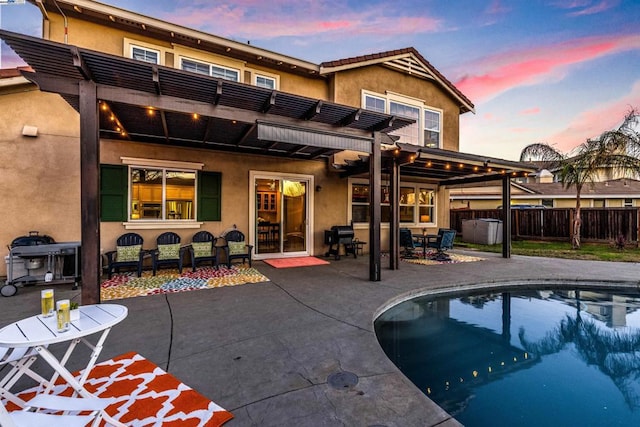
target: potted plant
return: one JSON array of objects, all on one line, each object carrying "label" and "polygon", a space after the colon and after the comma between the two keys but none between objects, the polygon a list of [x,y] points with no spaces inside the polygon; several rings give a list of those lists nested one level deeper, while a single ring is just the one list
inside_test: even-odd
[{"label": "potted plant", "polygon": [[79,303],[71,300],[70,305],[70,320],[71,322],[79,320],[80,316]]}]

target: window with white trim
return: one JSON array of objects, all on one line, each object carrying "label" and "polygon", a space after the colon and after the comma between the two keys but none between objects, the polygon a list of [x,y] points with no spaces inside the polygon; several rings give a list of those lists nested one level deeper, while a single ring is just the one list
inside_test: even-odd
[{"label": "window with white trim", "polygon": [[274,90],[276,89],[276,79],[271,77],[256,74],[255,77],[255,86]]},{"label": "window with white trim", "polygon": [[141,61],[156,64],[160,64],[160,51],[139,46],[131,45],[131,58]]},{"label": "window with white trim", "polygon": [[363,92],[363,105],[366,110],[375,111],[401,117],[409,118],[415,120],[414,124],[398,129],[390,134],[400,136],[400,142],[433,148],[440,148],[442,145],[442,111],[432,108],[427,108],[422,101],[416,99],[394,94],[382,95]]},{"label": "window with white trim", "polygon": [[424,109],[424,146],[431,148],[441,148],[440,138],[441,130],[440,132],[441,126],[440,122],[441,120],[441,112],[429,109]]},{"label": "window with white trim", "polygon": [[400,136],[399,142],[417,145],[420,145],[420,109],[417,107],[393,101],[389,101],[389,114],[396,116],[414,119],[415,123],[401,128],[389,133],[393,135]]},{"label": "window with white trim", "polygon": [[376,97],[369,95],[365,95],[364,107],[365,109],[382,113],[386,113],[386,100],[382,98]]},{"label": "window with white trim", "polygon": [[181,69],[183,70],[227,80],[238,82],[240,81],[240,71],[236,69],[224,67],[219,65],[211,64],[190,59],[185,58],[181,58]]},{"label": "window with white trim", "polygon": [[165,168],[129,166],[130,188],[130,220],[195,220],[196,181],[196,170],[173,170]]},{"label": "window with white trim", "polygon": [[[418,184],[402,183],[400,188],[399,201],[400,216],[399,221],[405,225],[423,225],[435,223],[435,190],[423,186]],[[350,201],[351,219],[354,223],[363,225],[369,223],[369,207],[370,203],[369,190],[369,184],[364,181],[353,181],[350,188],[351,196]],[[389,223],[390,219],[390,199],[389,186],[381,185],[381,223]]]}]

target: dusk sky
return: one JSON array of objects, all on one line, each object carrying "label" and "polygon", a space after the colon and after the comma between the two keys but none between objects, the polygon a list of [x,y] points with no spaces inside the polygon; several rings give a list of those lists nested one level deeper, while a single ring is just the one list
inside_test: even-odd
[{"label": "dusk sky", "polygon": [[[631,107],[640,108],[640,0],[524,0],[520,1],[476,0],[372,0],[368,1],[342,0],[242,0],[233,2],[200,0],[112,0],[105,3],[206,32],[316,63],[413,46],[475,104],[476,112],[461,115],[460,151],[516,160],[524,146],[537,142],[546,142],[565,152],[591,137],[618,126]],[[41,18],[36,7],[27,4],[1,6],[0,23],[3,29],[41,36]],[[2,68],[20,66],[7,47],[2,48]],[[73,44],[73,27],[68,36]]]}]

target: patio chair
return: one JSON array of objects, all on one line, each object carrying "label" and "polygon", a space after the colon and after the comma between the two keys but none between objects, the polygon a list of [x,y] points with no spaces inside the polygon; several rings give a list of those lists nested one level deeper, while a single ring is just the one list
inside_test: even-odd
[{"label": "patio chair", "polygon": [[143,238],[139,235],[135,233],[126,233],[118,238],[116,242],[116,250],[105,253],[107,260],[107,270],[108,278],[110,279],[114,271],[119,273],[121,267],[136,267],[138,277],[140,277],[142,272],[144,258],[146,251],[142,249],[143,242]]},{"label": "patio chair", "polygon": [[452,229],[444,229],[442,228],[438,230],[438,237],[430,238],[427,243],[427,248],[436,249],[436,253],[428,258],[439,261],[449,261],[450,259],[449,255],[444,252],[449,249],[453,249],[453,246],[456,233],[456,230]]},{"label": "patio chair", "polygon": [[[0,402],[0,425],[4,427],[20,427],[24,426],[45,427],[51,426],[82,427],[91,424],[97,426],[102,421],[107,421],[109,425],[113,425],[121,427],[125,425],[113,419],[104,412],[105,408],[112,403],[114,399],[57,396],[49,394],[38,394],[27,402],[28,406],[23,409],[10,412]],[[42,409],[46,409],[53,413],[33,412]]]},{"label": "patio chair", "polygon": [[180,274],[182,273],[184,252],[185,253],[187,249],[186,247],[181,247],[181,239],[179,235],[173,232],[164,232],[157,237],[156,241],[157,247],[151,251],[152,259],[152,265],[153,275],[155,276],[159,267],[169,265],[176,265]]},{"label": "patio chair", "polygon": [[400,256],[403,258],[417,258],[415,251],[418,246],[416,242],[413,237],[411,230],[407,228],[399,228],[399,234],[400,246],[404,249]]},{"label": "patio chair", "polygon": [[244,234],[238,230],[235,229],[228,232],[222,236],[225,240],[225,246],[223,246],[227,257],[227,267],[231,267],[232,260],[241,259],[244,265],[245,260],[248,260],[249,266],[251,266],[251,254],[253,249],[253,245],[246,244]]},{"label": "patio chair", "polygon": [[216,244],[217,238],[207,231],[198,231],[192,238],[192,242],[189,248],[191,257],[192,269],[195,273],[197,264],[203,262],[211,262],[212,267],[218,268],[218,260]]}]

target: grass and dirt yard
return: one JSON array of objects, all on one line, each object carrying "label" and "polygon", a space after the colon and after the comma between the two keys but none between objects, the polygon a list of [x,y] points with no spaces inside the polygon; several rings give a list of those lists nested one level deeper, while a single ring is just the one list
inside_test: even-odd
[{"label": "grass and dirt yard", "polygon": [[[545,241],[516,241],[512,241],[511,254],[516,255],[539,256],[545,257],[588,260],[610,261],[625,262],[640,262],[640,249],[635,245],[628,244],[622,249],[618,249],[614,243],[583,243],[580,249],[574,250],[569,242]],[[455,247],[463,249],[502,253],[502,244],[490,245],[485,245],[469,243],[456,240]]]}]

